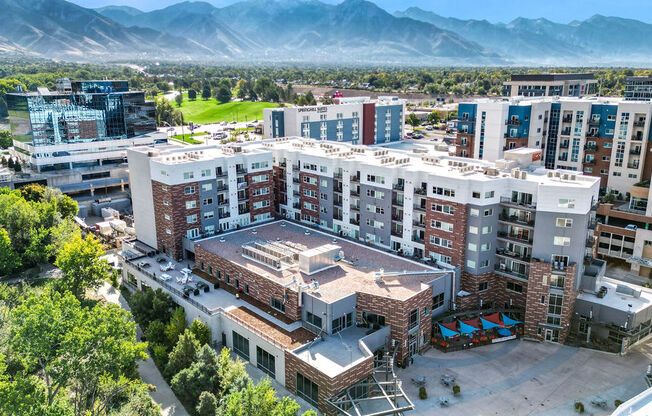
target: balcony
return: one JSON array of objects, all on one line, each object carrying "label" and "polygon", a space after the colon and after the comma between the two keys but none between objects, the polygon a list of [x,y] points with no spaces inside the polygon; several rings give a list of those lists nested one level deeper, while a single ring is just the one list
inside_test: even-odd
[{"label": "balcony", "polygon": [[223,219],[231,217],[230,216],[230,212],[222,212],[224,213],[219,213],[218,215],[219,219]]},{"label": "balcony", "polygon": [[415,188],[414,193],[420,195],[426,195],[427,193],[426,188],[424,187],[418,187],[420,188]]},{"label": "balcony", "polygon": [[497,234],[498,238],[501,239],[511,241],[520,244],[532,245],[533,240],[532,237],[517,234],[504,232],[500,230]]},{"label": "balcony", "polygon": [[593,247],[593,246],[595,242],[595,237],[591,236],[588,236],[585,242],[585,246],[588,247]]},{"label": "balcony", "polygon": [[247,173],[247,169],[245,168],[239,167],[241,168],[236,168],[236,173],[239,175],[243,175]]},{"label": "balcony", "polygon": [[238,202],[244,202],[249,200],[247,199],[249,199],[247,195],[238,195]]},{"label": "balcony", "polygon": [[523,137],[524,137],[524,135],[516,133],[517,134],[504,133],[504,138],[507,139],[519,139]]},{"label": "balcony", "polygon": [[398,201],[400,200],[393,198],[392,201],[392,205],[396,206],[403,207],[404,203],[404,201],[402,200]]},{"label": "balcony", "polygon": [[350,206],[350,210],[353,211],[360,211],[360,207],[357,205],[351,204]]},{"label": "balcony", "polygon": [[341,221],[343,220],[342,215],[341,213],[336,213],[333,215],[333,219],[336,220]]},{"label": "balcony", "polygon": [[229,199],[224,199],[222,200],[218,200],[217,204],[218,206],[227,205],[229,204]]},{"label": "balcony", "polygon": [[641,149],[639,148],[630,148],[629,154],[630,153],[632,155],[640,155],[641,153]]},{"label": "balcony", "polygon": [[596,164],[596,160],[594,159],[587,159],[584,161],[584,165],[594,165]]},{"label": "balcony", "polygon": [[643,136],[638,134],[636,134],[632,136],[631,140],[636,141],[641,141],[643,140]]},{"label": "balcony", "polygon": [[423,228],[425,229],[426,225],[425,222],[420,221],[416,220],[413,220],[413,225],[414,227]]},{"label": "balcony", "polygon": [[228,173],[224,171],[216,171],[216,177],[218,178],[227,177],[228,175]]},{"label": "balcony", "polygon": [[220,192],[228,190],[228,186],[225,184],[221,185],[216,186],[216,192]]},{"label": "balcony", "polygon": [[568,161],[568,156],[566,155],[564,156],[559,156],[558,161],[562,161],[564,162]]},{"label": "balcony", "polygon": [[296,164],[298,165],[293,165],[295,164],[291,165],[293,170],[300,170],[300,165]]},{"label": "balcony", "polygon": [[293,192],[293,196],[298,197],[302,196],[301,195],[299,191],[298,190],[294,190]]},{"label": "balcony", "polygon": [[568,149],[569,147],[569,143],[570,145],[569,141],[564,141],[560,143],[559,146],[562,149]]},{"label": "balcony", "polygon": [[243,190],[248,188],[248,183],[246,182],[241,182],[237,184],[237,189],[239,190]]},{"label": "balcony", "polygon": [[560,135],[566,136],[570,136],[571,132],[572,131],[568,128],[564,129],[560,132]]},{"label": "balcony", "polygon": [[300,184],[300,182],[299,178],[293,178],[293,183],[298,184]]},{"label": "balcony", "polygon": [[588,123],[591,126],[599,126],[600,124],[600,119],[593,119],[593,118],[589,120]]},{"label": "balcony", "polygon": [[597,225],[597,221],[594,219],[589,221],[587,227],[589,229],[595,229]]},{"label": "balcony", "polygon": [[357,183],[361,182],[360,181],[360,176],[356,175],[355,176],[351,176],[350,178],[350,182]]},{"label": "balcony", "polygon": [[333,205],[336,207],[340,207],[341,209],[342,205],[342,199],[335,199],[333,203]]},{"label": "balcony", "polygon": [[413,235],[412,237],[412,241],[417,243],[424,244],[425,242],[424,238],[418,235]]},{"label": "balcony", "polygon": [[350,219],[350,224],[355,225],[359,225],[360,223],[359,219],[351,218]]},{"label": "balcony", "polygon": [[629,163],[627,164],[627,168],[632,169],[638,169],[639,167],[639,163],[637,162],[633,163]]},{"label": "balcony", "polygon": [[393,184],[392,189],[396,191],[403,191],[404,189],[404,184],[403,184],[395,183],[397,184]]},{"label": "balcony", "polygon": [[499,217],[499,221],[509,223],[515,224],[519,226],[524,226],[532,228],[534,225],[534,219],[529,219],[523,216],[512,215],[508,215],[500,214]]},{"label": "balcony", "polygon": [[360,191],[357,189],[355,189],[351,188],[350,191],[350,195],[352,196],[359,197],[360,195]]},{"label": "balcony", "polygon": [[402,238],[403,236],[403,230],[401,229],[391,229],[391,235],[397,237]]},{"label": "balcony", "polygon": [[645,127],[646,120],[644,119],[640,120],[634,121],[634,127]]},{"label": "balcony", "polygon": [[343,190],[342,186],[337,186],[333,188],[333,192],[342,194],[342,188]]},{"label": "balcony", "polygon": [[599,133],[598,131],[594,131],[592,130],[587,133],[586,137],[591,138],[595,138],[599,137]]},{"label": "balcony", "polygon": [[572,115],[567,115],[563,117],[562,120],[563,123],[571,123],[572,121]]},{"label": "balcony", "polygon": [[532,211],[536,210],[536,205],[534,204],[525,203],[524,201],[512,200],[512,198],[508,197],[501,197],[500,202],[502,205],[509,206],[520,209],[530,210]]},{"label": "balcony", "polygon": [[531,255],[527,254],[509,251],[503,248],[496,248],[496,255],[500,257],[507,258],[525,263],[529,263],[531,259]]},{"label": "balcony", "polygon": [[514,126],[518,126],[522,124],[522,122],[518,119],[508,119],[510,120],[506,120],[505,125]]},{"label": "balcony", "polygon": [[461,143],[456,144],[456,146],[463,148],[469,147],[469,143],[468,142],[464,140],[464,141],[459,142]]},{"label": "balcony", "polygon": [[293,202],[293,208],[295,209],[299,209],[301,208],[301,204],[299,202],[295,202],[294,204]]},{"label": "balcony", "polygon": [[597,145],[585,145],[584,148],[585,151],[589,151],[594,152],[598,150],[599,146]]},{"label": "balcony", "polygon": [[283,168],[285,168],[287,165],[287,163],[285,162],[280,162],[279,166]]},{"label": "balcony", "polygon": [[426,208],[425,206],[415,205],[414,204],[413,209],[414,211],[425,212],[426,212]]},{"label": "balcony", "polygon": [[337,173],[337,172],[333,174],[333,178],[336,179],[341,180],[343,177],[342,173]]},{"label": "balcony", "polygon": [[504,263],[496,263],[494,267],[495,271],[500,274],[505,275],[509,277],[514,277],[520,279],[526,280],[528,279],[527,272],[527,269],[524,270],[526,273],[522,273],[517,271],[510,270]]}]

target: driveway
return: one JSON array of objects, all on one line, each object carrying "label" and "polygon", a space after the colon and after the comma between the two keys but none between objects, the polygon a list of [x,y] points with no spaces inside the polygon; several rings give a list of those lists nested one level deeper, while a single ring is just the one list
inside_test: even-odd
[{"label": "driveway", "polygon": [[[161,414],[164,416],[188,416],[188,413],[180,402],[176,397],[154,363],[151,357],[146,360],[138,362],[138,371],[143,381],[147,384],[151,384],[156,386],[156,391],[150,391],[149,393],[155,403],[161,405]],[[130,309],[124,297],[114,288],[106,283],[97,290],[98,295],[102,296],[109,302],[119,305],[124,309],[129,311]],[[137,335],[139,339],[142,333],[137,325]]]},{"label": "driveway", "polygon": [[[415,410],[411,415],[518,415],[530,415],[535,414],[555,416],[576,415],[573,406],[576,400],[584,403],[586,415],[610,415],[614,409],[614,400],[626,400],[646,389],[644,374],[652,356],[652,347],[649,343],[639,347],[625,357],[549,343],[538,343],[519,340],[446,354],[433,349],[415,358],[414,365],[404,370],[396,370],[403,383],[404,389],[415,405]],[[444,387],[438,380],[443,373],[453,375],[461,389],[460,395],[456,397],[452,395],[450,387]],[[417,377],[426,377],[427,400],[418,399],[418,389],[410,380]],[[608,402],[606,410],[593,406],[590,401],[598,396]],[[439,408],[439,396],[446,396],[451,404],[447,407]]]}]

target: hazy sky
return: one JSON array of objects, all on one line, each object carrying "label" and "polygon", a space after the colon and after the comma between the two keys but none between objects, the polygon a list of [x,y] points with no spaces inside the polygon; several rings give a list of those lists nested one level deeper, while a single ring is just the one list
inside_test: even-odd
[{"label": "hazy sky", "polygon": [[[632,18],[652,23],[652,0],[467,0],[463,2],[459,0],[372,0],[383,8],[391,12],[404,9],[411,6],[416,6],[433,11],[441,15],[469,19],[486,19],[492,22],[502,21],[506,22],[518,17],[524,17],[533,18],[544,17],[554,21],[565,23],[575,20],[585,19],[597,13],[605,15]],[[109,5],[126,5],[145,10],[159,9],[181,1],[182,0],[69,0],[86,7],[99,7]],[[217,6],[223,6],[237,2],[237,0],[206,0]],[[337,3],[339,0],[325,0],[330,3]]]}]

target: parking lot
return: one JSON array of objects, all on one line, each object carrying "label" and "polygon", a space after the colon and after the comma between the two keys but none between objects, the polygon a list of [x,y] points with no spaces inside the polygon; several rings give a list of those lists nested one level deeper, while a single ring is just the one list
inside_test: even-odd
[{"label": "parking lot", "polygon": [[[403,381],[404,389],[415,405],[415,411],[410,415],[549,415],[560,416],[577,414],[572,407],[576,401],[582,401],[587,415],[610,415],[614,409],[614,400],[626,400],[646,389],[644,376],[648,363],[652,362],[652,346],[649,342],[623,357],[615,355],[549,343],[538,343],[518,340],[455,353],[445,353],[432,349],[415,358],[414,364],[405,370],[398,370],[398,375]],[[439,380],[444,373],[454,377],[461,390],[458,396],[453,395],[450,387],[445,387]],[[425,377],[428,397],[425,401],[418,398],[418,387],[410,380]],[[608,404],[605,409],[591,404],[592,399],[602,398]],[[439,397],[446,397],[449,401],[448,407],[440,407]]]}]

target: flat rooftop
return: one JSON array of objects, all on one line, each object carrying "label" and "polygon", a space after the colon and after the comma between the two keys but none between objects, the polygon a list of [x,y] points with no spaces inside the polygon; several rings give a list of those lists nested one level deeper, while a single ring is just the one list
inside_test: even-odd
[{"label": "flat rooftop", "polygon": [[[402,300],[407,299],[425,289],[422,284],[429,283],[445,271],[370,247],[324,233],[296,224],[281,220],[196,241],[194,245],[282,285],[295,281],[300,285],[317,283],[318,287],[309,292],[328,303],[358,292]],[[243,256],[243,247],[255,243],[280,242],[293,244],[308,250],[331,244],[339,246],[344,255],[343,259],[336,262],[330,267],[309,275],[300,271],[299,264],[285,264],[280,270],[248,257]],[[386,275],[382,281],[377,281],[375,274],[383,269]]]},{"label": "flat rooftop", "polygon": [[552,81],[575,80],[595,80],[594,73],[541,73],[539,74],[513,74],[511,77],[511,81]]},{"label": "flat rooftop", "polygon": [[[597,287],[605,286],[607,289],[607,293],[602,299],[591,293],[579,293],[578,299],[626,312],[630,311],[634,313],[641,312],[652,305],[652,290],[638,285],[627,283],[623,281],[607,277],[604,277],[598,282]],[[630,294],[617,291],[619,287],[626,290],[631,290],[631,293],[641,293],[637,297]]]}]

